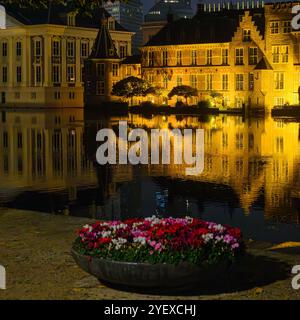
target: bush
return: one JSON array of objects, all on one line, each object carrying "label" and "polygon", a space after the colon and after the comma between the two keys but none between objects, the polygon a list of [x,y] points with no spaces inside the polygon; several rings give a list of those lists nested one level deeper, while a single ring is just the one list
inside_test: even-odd
[{"label": "bush", "polygon": [[198,107],[201,108],[210,108],[211,106],[210,102],[207,100],[203,100],[199,102],[198,103]]},{"label": "bush", "polygon": [[157,107],[157,104],[155,104],[149,101],[144,101],[146,102],[142,102],[140,105],[140,107],[146,108],[150,108]]}]

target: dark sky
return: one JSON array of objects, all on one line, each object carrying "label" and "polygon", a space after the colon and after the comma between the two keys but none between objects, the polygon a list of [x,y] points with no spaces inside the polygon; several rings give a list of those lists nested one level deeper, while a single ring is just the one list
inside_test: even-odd
[{"label": "dark sky", "polygon": [[[155,1],[156,0],[141,0],[144,4],[144,14],[148,13],[148,10],[154,5]],[[193,6],[195,10],[196,7],[196,3],[197,5],[198,0],[192,0]]]}]

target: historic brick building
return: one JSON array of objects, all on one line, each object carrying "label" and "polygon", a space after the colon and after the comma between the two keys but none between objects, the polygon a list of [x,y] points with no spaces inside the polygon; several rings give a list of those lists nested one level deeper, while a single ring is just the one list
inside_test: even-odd
[{"label": "historic brick building", "polygon": [[[265,108],[269,110],[275,105],[294,104],[299,103],[298,90],[300,83],[300,71],[299,32],[291,29],[292,13],[292,7],[298,3],[263,4],[259,2],[237,4],[234,8],[230,5],[206,5],[200,4],[197,15],[192,19],[170,20],[168,24],[142,48],[142,69],[143,77],[155,85],[163,88],[163,99],[167,100],[167,96],[173,87],[184,84],[197,88],[200,96],[193,99],[193,103],[203,100],[209,99],[212,93],[218,93],[222,98],[223,105],[227,107],[240,107]],[[168,104],[175,104],[176,99],[172,99]]]}]

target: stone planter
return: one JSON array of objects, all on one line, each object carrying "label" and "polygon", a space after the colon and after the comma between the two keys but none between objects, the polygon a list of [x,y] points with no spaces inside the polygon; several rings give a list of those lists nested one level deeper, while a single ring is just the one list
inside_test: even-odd
[{"label": "stone planter", "polygon": [[213,267],[207,268],[202,267],[183,262],[177,265],[160,264],[132,263],[113,261],[85,256],[79,254],[73,248],[72,253],[73,257],[78,266],[88,273],[94,276],[101,281],[111,284],[136,288],[164,288],[181,287],[195,284],[196,283],[207,282],[211,280],[215,280],[217,276],[222,275],[228,269],[229,265],[225,263]]}]

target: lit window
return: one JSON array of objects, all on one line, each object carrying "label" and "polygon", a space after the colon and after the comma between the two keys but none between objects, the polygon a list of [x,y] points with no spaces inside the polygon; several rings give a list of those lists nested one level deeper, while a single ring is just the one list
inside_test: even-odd
[{"label": "lit window", "polygon": [[222,77],[222,89],[223,91],[227,91],[229,88],[229,75],[227,74],[223,74]]},{"label": "lit window", "polygon": [[270,26],[271,30],[271,34],[278,34],[279,32],[279,21],[275,21],[271,22]]},{"label": "lit window", "polygon": [[236,65],[243,65],[244,63],[244,52],[243,48],[237,48],[236,51]]},{"label": "lit window", "polygon": [[74,83],[76,81],[75,74],[75,66],[71,65],[73,66],[68,66],[67,69],[67,82],[70,83]]},{"label": "lit window", "polygon": [[253,48],[249,48],[249,65],[256,65],[258,62],[258,48],[256,47],[251,47]]},{"label": "lit window", "polygon": [[244,75],[242,74],[237,74],[236,77],[236,90],[239,91],[243,91],[244,89]]},{"label": "lit window", "polygon": [[228,49],[222,49],[222,64],[224,65],[228,65]]},{"label": "lit window", "polygon": [[243,41],[245,42],[249,42],[251,39],[251,30],[247,29],[244,29],[243,32]]},{"label": "lit window", "polygon": [[210,48],[208,51],[207,49],[206,55],[206,59],[207,65],[212,65],[212,51]]},{"label": "lit window", "polygon": [[282,72],[275,72],[274,75],[274,86],[276,90],[283,90],[284,88],[284,73]]}]

